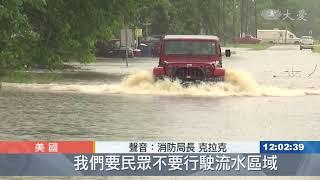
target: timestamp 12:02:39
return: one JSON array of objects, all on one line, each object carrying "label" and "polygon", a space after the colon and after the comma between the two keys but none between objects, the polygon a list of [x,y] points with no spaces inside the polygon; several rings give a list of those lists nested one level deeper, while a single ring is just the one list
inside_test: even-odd
[{"label": "timestamp 12:02:39", "polygon": [[302,143],[280,143],[282,142],[276,143],[266,143],[268,142],[264,143],[260,146],[262,148],[261,151],[268,152],[282,151],[283,152],[295,152],[304,151],[305,147],[306,146]]}]

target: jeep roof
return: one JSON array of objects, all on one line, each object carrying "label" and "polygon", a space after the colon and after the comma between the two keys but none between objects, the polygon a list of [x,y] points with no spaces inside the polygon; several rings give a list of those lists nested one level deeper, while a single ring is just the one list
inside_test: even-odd
[{"label": "jeep roof", "polygon": [[217,36],[205,35],[166,35],[164,38],[164,40],[179,40],[183,39],[188,40],[210,40],[219,41],[219,38]]}]

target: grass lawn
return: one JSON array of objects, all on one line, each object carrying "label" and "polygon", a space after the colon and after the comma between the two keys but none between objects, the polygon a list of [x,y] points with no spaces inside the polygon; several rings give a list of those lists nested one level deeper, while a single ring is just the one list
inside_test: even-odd
[{"label": "grass lawn", "polygon": [[242,48],[247,48],[251,50],[264,50],[272,46],[273,46],[273,44],[267,43],[260,43],[258,44],[227,44],[227,47]]},{"label": "grass lawn", "polygon": [[315,46],[314,47],[313,52],[318,53],[320,53],[320,45],[319,44]]}]

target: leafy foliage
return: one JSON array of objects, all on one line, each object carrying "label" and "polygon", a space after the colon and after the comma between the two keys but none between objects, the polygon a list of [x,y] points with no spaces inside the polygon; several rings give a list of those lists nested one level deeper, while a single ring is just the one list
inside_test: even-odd
[{"label": "leafy foliage", "polygon": [[[157,18],[150,18],[149,20],[152,24],[152,34],[159,34],[163,33],[172,34],[197,34],[201,33],[218,35],[227,39],[230,40],[241,33],[247,33],[255,35],[256,28],[261,29],[271,29],[275,28],[284,29],[288,29],[300,36],[308,34],[311,29],[316,37],[320,37],[320,23],[319,21],[320,11],[317,10],[320,8],[320,1],[316,0],[300,1],[302,0],[198,0],[161,0],[156,3],[152,3],[149,7],[145,7],[148,13],[143,15],[143,17],[159,17]],[[283,17],[275,21],[266,20],[261,17],[261,12],[267,9],[274,9],[279,10],[283,13],[289,10],[292,16],[296,18],[298,11],[303,9],[307,12],[306,17],[308,21],[302,21],[282,20]]]},{"label": "leafy foliage", "polygon": [[139,2],[132,0],[51,0],[0,0],[0,37],[2,37],[0,41],[0,67],[5,68],[15,68],[38,67],[51,69],[61,67],[65,61],[76,60],[84,63],[94,61],[95,57],[95,44],[98,39],[110,39],[114,34],[118,33],[119,30],[139,6]]}]

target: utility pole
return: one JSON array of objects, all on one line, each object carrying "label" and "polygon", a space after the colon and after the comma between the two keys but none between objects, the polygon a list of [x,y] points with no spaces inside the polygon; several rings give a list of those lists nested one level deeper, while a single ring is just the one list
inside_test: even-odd
[{"label": "utility pole", "polygon": [[243,33],[244,29],[243,31],[244,27],[244,0],[241,0],[240,5],[240,37],[242,37]]},{"label": "utility pole", "polygon": [[225,5],[224,0],[221,1],[222,5],[222,26],[223,32],[222,33],[223,37],[222,35],[223,41],[223,46],[227,45],[226,44],[225,33],[226,32],[225,27]]},{"label": "utility pole", "polygon": [[257,37],[258,26],[257,22],[258,24],[257,19],[257,0],[253,0],[254,4],[254,8],[255,18],[255,37]]},{"label": "utility pole", "polygon": [[218,24],[218,29],[217,27],[218,31],[218,35],[221,39],[221,0],[218,0],[218,18],[217,16]]},{"label": "utility pole", "polygon": [[249,2],[250,1],[246,0],[246,9],[245,24],[245,33],[248,34],[248,30],[249,18],[249,12],[248,14],[249,8]]},{"label": "utility pole", "polygon": [[126,44],[125,42],[126,46],[126,52],[125,57],[126,63],[126,67],[128,67],[128,26],[126,26],[125,33],[125,40]]},{"label": "utility pole", "polygon": [[236,5],[236,0],[233,0],[233,32],[232,30],[233,34],[233,37],[231,38],[235,38],[236,36],[236,8],[237,10]]}]

